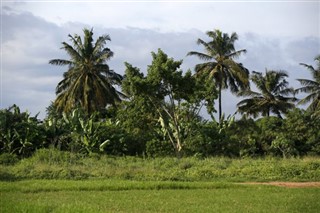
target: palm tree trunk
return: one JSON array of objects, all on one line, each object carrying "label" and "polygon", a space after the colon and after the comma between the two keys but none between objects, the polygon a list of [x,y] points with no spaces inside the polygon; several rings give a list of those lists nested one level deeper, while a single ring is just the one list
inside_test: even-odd
[{"label": "palm tree trunk", "polygon": [[219,94],[219,98],[218,96],[219,100],[219,122],[221,125],[222,121],[221,122],[222,114],[222,107],[221,94],[222,86],[223,85],[219,84],[219,92],[218,90]]}]

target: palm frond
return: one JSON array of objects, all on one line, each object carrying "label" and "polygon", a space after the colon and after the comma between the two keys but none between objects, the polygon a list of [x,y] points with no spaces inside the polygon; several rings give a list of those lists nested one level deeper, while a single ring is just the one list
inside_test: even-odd
[{"label": "palm frond", "polygon": [[254,91],[247,89],[249,90],[242,90],[237,93],[237,96],[242,96],[246,97],[244,96],[255,97],[261,97],[262,95],[261,93],[255,92]]},{"label": "palm frond", "polygon": [[70,65],[68,66],[73,65],[73,62],[68,60],[60,59],[53,59],[49,61],[49,64],[61,66]]},{"label": "palm frond", "polygon": [[295,93],[295,89],[293,88],[285,88],[281,90],[278,92],[278,94],[283,95],[294,95]]},{"label": "palm frond", "polygon": [[93,55],[92,60],[97,64],[104,63],[112,57],[113,57],[114,53],[108,48],[104,48],[103,50],[94,54]]},{"label": "palm frond", "polygon": [[315,71],[316,71],[314,67],[312,65],[304,64],[306,63],[301,63],[299,64],[305,67],[311,71],[313,73]]},{"label": "palm frond", "polygon": [[[68,36],[70,40],[71,40],[76,51],[80,53],[84,47],[83,46],[82,41],[80,36],[76,34],[73,36],[69,34]],[[67,42],[62,42],[65,43]]]},{"label": "palm frond", "polygon": [[315,100],[316,102],[319,97],[320,99],[319,94],[315,93],[312,93],[308,95],[304,98],[302,99],[298,102],[299,106],[301,103],[301,105],[305,104],[314,100]]},{"label": "palm frond", "polygon": [[226,56],[229,58],[238,58],[242,53],[246,53],[248,51],[246,49],[242,49],[231,53]]},{"label": "palm frond", "polygon": [[320,97],[319,97],[315,99],[313,99],[313,100],[309,106],[308,106],[307,110],[314,113],[314,114],[319,113],[320,107]]},{"label": "palm frond", "polygon": [[62,49],[64,49],[71,58],[72,60],[76,61],[80,61],[82,58],[82,56],[79,51],[75,50],[72,46],[65,42],[62,42],[63,46]]},{"label": "palm frond", "polygon": [[196,73],[203,72],[212,72],[212,70],[214,70],[216,68],[217,64],[216,62],[206,62],[208,63],[197,64],[195,67],[195,69]]},{"label": "palm frond", "polygon": [[190,52],[186,55],[189,56],[197,56],[199,59],[207,61],[215,59],[213,57],[204,53],[193,51]]},{"label": "palm frond", "polygon": [[319,89],[320,85],[320,82],[315,81],[307,79],[297,79],[300,83],[301,85],[305,86],[309,87],[307,86],[314,87],[318,87]]}]

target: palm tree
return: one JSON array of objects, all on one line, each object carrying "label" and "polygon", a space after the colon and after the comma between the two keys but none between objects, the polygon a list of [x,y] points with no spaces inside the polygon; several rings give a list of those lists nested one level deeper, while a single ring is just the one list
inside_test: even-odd
[{"label": "palm tree", "polygon": [[296,97],[286,97],[290,94],[294,94],[293,88],[289,88],[286,79],[289,75],[284,71],[280,71],[266,70],[265,75],[259,72],[253,72],[251,78],[252,81],[260,92],[256,92],[249,90],[243,91],[238,94],[241,96],[249,96],[250,98],[242,100],[237,104],[238,108],[238,112],[242,114],[251,115],[256,117],[260,114],[263,116],[269,117],[271,112],[275,114],[281,118],[281,113],[287,113],[289,109],[296,107],[293,102],[296,101]]},{"label": "palm tree", "polygon": [[109,104],[114,105],[121,100],[120,98],[122,94],[115,89],[113,85],[120,85],[122,78],[122,76],[109,69],[109,66],[105,63],[113,56],[113,52],[110,49],[105,47],[106,42],[110,41],[110,37],[107,35],[100,36],[93,45],[93,30],[83,29],[84,35],[83,41],[79,35],[69,36],[72,45],[65,42],[61,43],[63,44],[62,50],[63,48],[71,58],[69,60],[61,59],[53,59],[48,62],[53,65],[68,66],[68,70],[63,75],[64,79],[57,84],[56,91],[57,98],[54,103],[57,110],[61,112],[68,112],[75,108],[80,107],[88,114],[101,110]]},{"label": "palm tree", "polygon": [[320,55],[318,55],[315,59],[315,60],[317,64],[317,68],[314,68],[313,66],[302,63],[299,63],[302,65],[306,67],[311,72],[313,80],[305,79],[297,79],[301,84],[303,87],[297,89],[296,91],[298,92],[302,92],[309,93],[306,97],[299,101],[298,104],[305,104],[311,101],[311,103],[308,107],[307,110],[313,113],[313,115],[320,116]]},{"label": "palm tree", "polygon": [[227,33],[223,33],[219,30],[215,30],[213,31],[209,31],[206,33],[212,40],[208,42],[203,41],[202,39],[198,39],[197,42],[198,45],[203,45],[205,49],[205,53],[198,52],[194,51],[189,52],[187,55],[194,55],[198,57],[198,58],[207,62],[196,65],[195,70],[197,74],[203,74],[212,79],[218,89],[219,107],[219,120],[221,120],[222,114],[221,93],[222,89],[226,89],[230,86],[231,92],[235,93],[239,91],[239,87],[241,90],[244,89],[249,88],[249,72],[241,63],[237,63],[234,59],[240,56],[241,54],[246,52],[246,49],[239,50],[235,50],[234,44],[238,37],[236,33],[232,33],[230,37]]}]

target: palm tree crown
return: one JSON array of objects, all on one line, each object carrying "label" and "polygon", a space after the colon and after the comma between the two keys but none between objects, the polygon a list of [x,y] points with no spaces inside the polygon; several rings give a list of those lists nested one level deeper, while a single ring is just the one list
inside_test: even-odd
[{"label": "palm tree crown", "polygon": [[122,99],[119,98],[122,94],[115,89],[113,85],[121,83],[122,76],[109,69],[109,66],[105,63],[113,56],[113,52],[110,49],[105,47],[106,42],[110,41],[110,37],[107,35],[100,36],[94,44],[92,30],[84,29],[84,39],[77,35],[73,36],[69,35],[72,45],[65,42],[61,43],[64,45],[61,49],[64,49],[70,57],[70,60],[58,59],[49,60],[49,63],[53,65],[68,66],[68,70],[63,75],[63,80],[59,82],[56,88],[56,93],[57,97],[54,103],[58,111],[62,111],[67,112],[75,108],[80,107],[89,114],[102,109],[108,104],[116,105],[114,104]]},{"label": "palm tree crown", "polygon": [[311,72],[313,80],[305,79],[297,79],[303,87],[297,89],[296,91],[298,92],[302,92],[309,93],[306,97],[299,101],[298,104],[305,104],[309,102],[311,102],[312,103],[308,106],[307,110],[311,112],[316,116],[320,116],[320,55],[318,55],[315,59],[315,60],[317,64],[317,68],[314,68],[313,66],[302,63],[300,64],[305,67]]},{"label": "palm tree crown", "polygon": [[219,93],[219,121],[222,115],[221,102],[221,90],[226,89],[230,87],[231,92],[235,93],[239,91],[239,89],[245,89],[249,87],[249,72],[241,63],[237,63],[234,59],[240,56],[241,54],[246,52],[246,49],[239,50],[235,50],[234,44],[238,37],[236,33],[232,33],[230,37],[227,33],[223,33],[219,30],[215,30],[213,31],[209,31],[206,33],[212,40],[208,42],[203,41],[202,39],[198,39],[197,44],[205,47],[205,53],[198,52],[192,51],[187,54],[190,55],[194,55],[203,60],[207,62],[196,65],[195,70],[197,74],[201,73],[207,76],[214,81]]},{"label": "palm tree crown", "polygon": [[242,100],[237,104],[238,108],[238,112],[242,114],[251,115],[256,117],[260,114],[263,116],[269,116],[271,112],[275,114],[281,118],[281,113],[287,113],[288,110],[294,108],[295,106],[293,102],[296,100],[295,97],[286,97],[290,94],[294,94],[294,90],[288,87],[288,83],[285,78],[289,75],[284,71],[270,71],[266,70],[265,75],[259,72],[253,72],[251,79],[256,86],[260,93],[249,90],[243,91],[238,94],[241,96],[246,96],[251,98]]}]

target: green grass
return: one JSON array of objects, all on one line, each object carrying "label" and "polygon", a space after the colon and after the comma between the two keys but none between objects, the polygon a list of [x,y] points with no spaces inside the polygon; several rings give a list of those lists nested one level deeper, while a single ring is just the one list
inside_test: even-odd
[{"label": "green grass", "polygon": [[29,180],[27,181],[5,182],[0,182],[0,209],[1,213],[10,212],[241,212],[306,212],[318,212],[320,205],[318,201],[320,194],[320,188],[285,188],[272,186],[250,185],[242,185],[230,183],[218,182],[191,182],[147,181],[103,180],[83,180],[79,181],[67,180]]},{"label": "green grass", "polygon": [[320,158],[286,159],[273,158],[253,159],[208,158],[204,159],[192,158],[151,158],[129,157],[114,157],[102,155],[95,155],[88,157],[66,152],[51,149],[47,150],[38,150],[32,157],[18,161],[10,161],[7,156],[2,156],[4,163],[0,164],[0,213],[13,212],[241,212],[305,212],[318,212],[320,208],[320,188],[287,188],[263,185],[247,185],[239,184],[235,182],[258,181],[320,181]]},{"label": "green grass", "polygon": [[233,159],[220,157],[200,159],[191,157],[178,159],[176,158],[152,158],[130,157],[114,157],[103,155],[96,155],[89,157],[59,151],[52,149],[47,150],[39,150],[30,158],[25,159],[13,164],[0,164],[0,180],[8,181],[13,180],[38,179],[69,179],[73,180],[96,179],[112,179],[146,181],[218,181],[216,180],[236,182],[245,181],[320,181],[320,158],[301,158],[283,159],[279,158],[251,159]]}]

